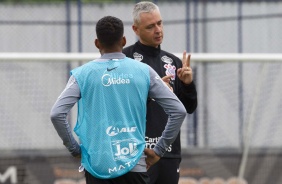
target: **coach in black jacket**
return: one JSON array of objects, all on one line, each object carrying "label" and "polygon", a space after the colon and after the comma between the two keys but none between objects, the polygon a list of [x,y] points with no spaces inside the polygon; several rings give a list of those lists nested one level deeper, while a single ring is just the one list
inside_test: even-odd
[{"label": "coach in black jacket", "polygon": [[[184,51],[182,61],[174,55],[165,51],[161,50],[160,44],[162,43],[163,37],[163,24],[158,6],[150,2],[140,2],[135,5],[133,12],[134,23],[132,27],[135,33],[140,38],[134,45],[124,48],[123,52],[126,56],[145,63],[151,66],[164,80],[178,97],[185,106],[187,113],[193,113],[197,106],[197,93],[195,85],[193,81],[192,70],[190,67],[190,55],[187,56]],[[177,138],[166,153],[164,157],[161,158],[159,162],[151,167],[148,171],[150,176],[151,184],[178,184],[179,176],[179,167],[181,159],[181,154],[180,133]],[[168,117],[161,107],[153,99],[149,99],[147,106],[147,117],[146,144],[147,148],[153,148],[165,127]]]}]

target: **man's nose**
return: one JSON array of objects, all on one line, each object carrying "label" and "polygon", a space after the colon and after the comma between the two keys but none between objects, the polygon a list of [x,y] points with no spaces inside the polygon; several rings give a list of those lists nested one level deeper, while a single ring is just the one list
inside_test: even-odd
[{"label": "man's nose", "polygon": [[157,24],[155,31],[157,32],[161,32],[162,30],[162,26],[158,25]]}]

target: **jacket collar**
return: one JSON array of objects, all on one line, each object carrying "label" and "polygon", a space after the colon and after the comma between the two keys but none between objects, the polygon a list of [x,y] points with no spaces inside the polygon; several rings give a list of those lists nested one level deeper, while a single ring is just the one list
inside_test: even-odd
[{"label": "jacket collar", "polygon": [[137,40],[136,45],[140,50],[148,55],[152,56],[156,56],[159,55],[161,50],[160,45],[156,48],[155,47],[147,46],[143,44],[139,41],[138,42]]}]

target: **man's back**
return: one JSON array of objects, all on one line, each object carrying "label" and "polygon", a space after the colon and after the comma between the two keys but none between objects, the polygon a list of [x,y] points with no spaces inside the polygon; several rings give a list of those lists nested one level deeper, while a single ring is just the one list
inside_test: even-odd
[{"label": "man's back", "polygon": [[[145,147],[144,137],[145,131],[145,126],[146,102],[150,85],[149,66],[128,58],[104,61],[103,59],[92,61],[76,69],[71,72],[78,83],[81,93],[81,99],[78,103],[78,120],[74,131],[79,135],[81,141],[82,153],[84,160],[84,166],[86,170],[96,177],[104,178],[115,177],[126,173],[132,169],[140,158]],[[104,160],[104,165],[97,167],[102,160]],[[93,139],[98,142],[103,144],[93,144]]]}]

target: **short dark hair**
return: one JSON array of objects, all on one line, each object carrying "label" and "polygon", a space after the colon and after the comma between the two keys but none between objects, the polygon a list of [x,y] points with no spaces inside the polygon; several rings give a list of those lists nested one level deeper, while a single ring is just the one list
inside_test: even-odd
[{"label": "short dark hair", "polygon": [[115,17],[111,16],[105,16],[98,21],[96,27],[96,33],[97,37],[101,44],[102,44],[107,47],[110,47],[114,45],[119,42],[122,38],[124,33],[124,29],[123,22],[119,19]]}]

